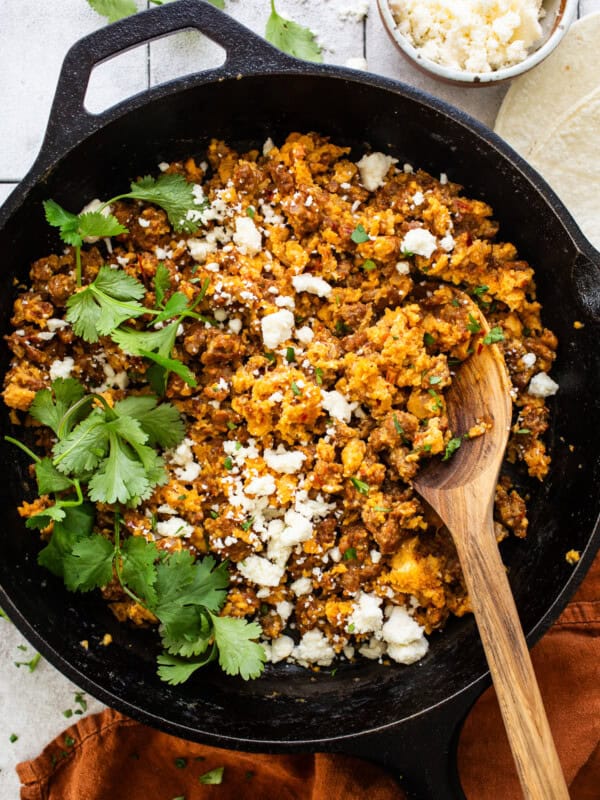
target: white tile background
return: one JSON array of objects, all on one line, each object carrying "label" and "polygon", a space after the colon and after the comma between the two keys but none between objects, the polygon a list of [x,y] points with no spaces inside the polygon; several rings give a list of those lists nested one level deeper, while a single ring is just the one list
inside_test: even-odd
[{"label": "white tile background", "polygon": [[[33,163],[43,136],[60,66],[68,48],[78,39],[105,24],[83,0],[0,0],[0,205]],[[17,800],[19,784],[13,767],[18,761],[35,756],[47,742],[69,724],[61,712],[73,706],[75,687],[42,659],[35,673],[14,666],[15,661],[28,660],[34,653],[10,623],[0,619],[0,800]],[[491,126],[505,88],[467,89],[445,86],[419,73],[400,56],[381,25],[375,0],[370,0],[369,14],[365,21],[340,20],[339,12],[342,7],[356,7],[356,0],[278,0],[279,12],[314,29],[325,48],[325,61],[343,65],[348,58],[366,56],[370,71],[394,77],[443,97]],[[197,34],[183,34],[138,48],[94,70],[87,100],[90,110],[97,110],[166,79],[213,66],[223,57],[219,48]],[[269,12],[269,0],[226,0],[226,12],[256,32],[262,35]],[[600,0],[581,0],[580,14],[600,10]],[[103,706],[88,697],[90,713]],[[8,743],[11,732],[20,736],[14,744]],[[137,0],[138,9],[146,8],[147,0]]]}]

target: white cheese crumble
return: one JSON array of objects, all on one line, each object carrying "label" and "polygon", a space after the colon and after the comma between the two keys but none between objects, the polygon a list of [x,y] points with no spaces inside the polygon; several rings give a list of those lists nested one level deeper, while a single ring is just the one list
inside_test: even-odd
[{"label": "white cheese crumble", "polygon": [[284,517],[285,527],[281,535],[281,541],[284,546],[291,547],[308,540],[312,537],[313,527],[310,521],[303,515],[291,509],[286,512]]},{"label": "white cheese crumble", "polygon": [[404,237],[400,245],[402,253],[411,253],[423,256],[429,258],[437,248],[437,238],[424,228],[415,228],[408,231]]},{"label": "white cheese crumble", "polygon": [[195,529],[192,526],[184,520],[177,516],[170,516],[167,520],[159,521],[156,525],[156,532],[163,537],[180,537],[189,538]]},{"label": "white cheese crumble", "polygon": [[246,579],[260,586],[276,587],[280,582],[284,573],[284,567],[274,564],[270,561],[260,556],[255,555],[251,555],[237,565],[240,572]]},{"label": "white cheese crumble", "polygon": [[398,160],[390,156],[380,152],[373,152],[375,153],[365,154],[357,163],[360,173],[362,185],[369,191],[374,191],[384,185],[386,176],[391,166],[399,162]]},{"label": "white cheese crumble", "polygon": [[228,325],[229,329],[235,334],[239,334],[242,328],[242,320],[239,318],[234,318],[228,321]]},{"label": "white cheese crumble", "polygon": [[346,629],[349,632],[356,634],[363,634],[371,632],[377,632],[381,630],[383,622],[383,613],[380,607],[383,599],[373,594],[369,594],[361,591],[356,601],[352,612],[348,618]]},{"label": "white cheese crumble", "polygon": [[534,366],[537,360],[537,358],[535,354],[531,352],[528,352],[521,357],[521,361],[526,368],[530,368]]},{"label": "white cheese crumble", "polygon": [[424,196],[422,192],[420,191],[416,191],[412,198],[412,201],[415,206],[419,206],[423,204],[424,200]]},{"label": "white cheese crumble", "polygon": [[294,640],[290,637],[286,635],[283,635],[275,639],[270,642],[270,647],[271,663],[277,663],[287,658],[291,655],[294,648]]},{"label": "white cheese crumble", "polygon": [[305,633],[298,645],[296,645],[291,655],[294,660],[301,665],[306,667],[312,664],[316,664],[320,666],[330,666],[335,657],[335,651],[324,634],[319,629],[313,629]]},{"label": "white cheese crumble", "polygon": [[322,402],[322,407],[334,418],[347,423],[351,422],[352,411],[357,407],[357,403],[349,403],[347,399],[337,390],[329,391],[321,390]]},{"label": "white cheese crumble", "polygon": [[321,278],[310,274],[303,274],[292,277],[292,283],[294,288],[298,293],[305,292],[322,297],[328,297],[332,291],[331,285]]},{"label": "white cheese crumble", "polygon": [[51,318],[46,321],[47,328],[51,332],[55,332],[61,329],[63,329],[69,326],[68,322],[64,320],[56,318]]},{"label": "white cheese crumble", "polygon": [[166,457],[168,462],[176,467],[174,471],[176,477],[183,482],[188,483],[194,481],[199,475],[201,471],[201,467],[194,459],[194,455],[192,449],[193,442],[188,436],[176,447],[166,452]]},{"label": "white cheese crumble", "polygon": [[[268,467],[276,472],[284,474],[293,474],[299,472],[303,463],[306,459],[306,455],[300,451],[288,451],[280,444],[276,450],[268,449],[264,450],[264,460]],[[279,401],[284,400],[282,395]]]},{"label": "white cheese crumble", "polygon": [[53,381],[59,378],[63,378],[64,379],[69,378],[74,367],[74,358],[67,356],[62,360],[54,360],[51,365],[49,371],[50,379]]},{"label": "white cheese crumble", "polygon": [[530,395],[543,398],[551,396],[557,393],[559,385],[544,372],[539,372],[531,378],[527,391]]},{"label": "white cheese crumble", "polygon": [[396,264],[396,269],[398,273],[402,275],[406,275],[410,274],[410,264],[406,261],[401,261]]},{"label": "white cheese crumble", "polygon": [[150,225],[150,221],[142,217],[138,217],[138,224],[143,228],[148,228]]},{"label": "white cheese crumble", "polygon": [[267,156],[274,147],[275,146],[273,141],[271,137],[268,137],[265,141],[263,145],[262,150],[263,156]]},{"label": "white cheese crumble", "polygon": [[428,650],[429,644],[424,635],[424,630],[410,615],[405,607],[393,606],[389,617],[382,627],[382,638],[388,644],[387,651],[389,656],[398,663],[411,664],[423,657]]},{"label": "white cheese crumble", "polygon": [[279,296],[275,298],[275,305],[281,308],[285,308],[294,309],[295,307],[295,302],[293,297],[289,296]]},{"label": "white cheese crumble", "polygon": [[439,243],[441,247],[444,251],[449,252],[454,249],[455,245],[455,241],[451,234],[447,233],[440,241]]},{"label": "white cheese crumble", "polygon": [[263,341],[266,347],[270,349],[274,349],[279,345],[291,338],[294,327],[294,316],[288,309],[283,310],[269,314],[262,318],[261,325]]},{"label": "white cheese crumble", "polygon": [[245,494],[259,496],[269,496],[275,493],[276,489],[276,485],[274,479],[271,475],[266,475],[264,476],[256,477],[251,480],[245,488]]},{"label": "white cheese crumble", "polygon": [[477,73],[485,73],[518,63],[526,57],[529,49],[541,38],[542,31],[539,21],[542,11],[542,0],[391,0],[390,8],[400,31],[420,52],[423,56],[437,63]]},{"label": "white cheese crumble", "polygon": [[312,590],[312,581],[306,577],[302,577],[293,582],[289,587],[296,596],[301,596],[309,594]]},{"label": "white cheese crumble", "polygon": [[307,326],[304,326],[296,330],[296,339],[303,344],[310,344],[314,337],[314,334],[311,328]]},{"label": "white cheese crumble", "polygon": [[239,250],[247,255],[253,256],[260,252],[262,245],[262,235],[250,217],[246,216],[244,217],[237,217],[235,221],[235,232],[233,235],[233,240]]}]

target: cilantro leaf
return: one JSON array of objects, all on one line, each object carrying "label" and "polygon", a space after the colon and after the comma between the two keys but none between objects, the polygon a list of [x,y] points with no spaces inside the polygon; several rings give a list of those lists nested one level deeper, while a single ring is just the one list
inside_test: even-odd
[{"label": "cilantro leaf", "polygon": [[165,653],[158,656],[157,661],[160,666],[157,672],[160,678],[171,685],[177,685],[187,681],[196,670],[213,660],[215,656],[216,649],[212,648],[207,656],[191,659],[186,659]]},{"label": "cilantro leaf", "polygon": [[113,568],[114,546],[111,541],[98,534],[92,534],[91,536],[79,539],[74,545],[71,552],[66,554],[64,558],[64,579],[68,590],[86,592],[105,585],[111,581],[113,574]]},{"label": "cilantro leaf", "polygon": [[161,625],[160,631],[163,646],[170,654],[185,657],[191,657],[203,655],[211,642],[213,631],[210,616],[198,607],[188,606],[183,608],[176,620],[167,625]]},{"label": "cilantro leaf", "polygon": [[205,556],[203,559],[195,562],[193,580],[191,588],[194,594],[195,602],[204,606],[210,611],[216,612],[221,609],[225,601],[226,591],[229,581],[226,562],[221,563],[215,570],[215,559],[211,556]]},{"label": "cilantro leaf", "polygon": [[47,568],[54,574],[62,578],[64,577],[64,560],[66,555],[71,554],[73,547],[79,540],[88,536],[91,532],[94,519],[94,507],[89,503],[85,503],[80,506],[63,508],[63,519],[55,521],[52,536],[49,542],[38,554],[38,564]]},{"label": "cilantro leaf", "polygon": [[277,48],[297,58],[315,62],[322,62],[322,53],[315,36],[311,30],[279,15],[276,10],[274,0],[271,0],[271,14],[267,22],[265,34],[266,39]]},{"label": "cilantro leaf", "polygon": [[100,336],[110,334],[123,322],[131,318],[138,317],[150,311],[137,301],[146,294],[144,286],[121,270],[113,270],[103,265],[94,281],[83,289],[77,292],[68,299],[66,319],[71,322],[75,333],[86,341],[92,343],[97,342]]},{"label": "cilantro leaf", "polygon": [[53,450],[54,464],[60,472],[67,473],[71,472],[80,475],[94,469],[107,452],[108,436],[105,426],[105,416],[103,410],[95,409],[89,416],[80,423],[64,438],[55,445]]},{"label": "cilantro leaf", "polygon": [[121,328],[113,332],[111,336],[112,340],[127,354],[140,356],[145,351],[157,351],[166,356],[170,354],[175,342],[179,323],[176,321],[160,329],[151,331],[140,331],[130,328]]},{"label": "cilantro leaf", "polygon": [[82,404],[75,413],[69,414],[68,420],[64,419],[67,412],[85,395],[85,388],[75,379],[71,378],[65,379],[59,378],[52,382],[51,389],[44,389],[37,392],[34,399],[29,412],[35,419],[51,428],[57,436],[61,437],[70,431],[74,425],[89,412],[89,404]]},{"label": "cilantro leaf", "polygon": [[65,509],[56,504],[44,509],[29,517],[26,521],[26,527],[30,529],[37,529],[41,530],[49,525],[53,521],[59,521],[64,519],[65,515]]},{"label": "cilantro leaf", "polygon": [[79,232],[79,216],[63,209],[56,201],[50,199],[43,202],[46,221],[53,227],[58,227],[61,239],[67,244],[80,247],[83,243],[83,239]]},{"label": "cilantro leaf", "polygon": [[72,486],[72,481],[59,472],[53,464],[50,458],[46,457],[34,465],[38,487],[38,490],[41,495],[64,491],[68,489]]},{"label": "cilantro leaf", "polygon": [[171,285],[170,273],[163,261],[158,263],[154,280],[154,287],[157,306],[162,306],[166,292],[170,289]]},{"label": "cilantro leaf", "polygon": [[156,593],[154,586],[157,576],[154,564],[158,557],[158,550],[155,544],[147,541],[141,536],[130,536],[121,544],[121,556],[122,562],[121,571],[122,579],[136,594],[141,596],[149,605],[156,601]]},{"label": "cilantro leaf", "polygon": [[110,24],[123,18],[137,13],[138,10],[134,0],[87,0],[90,7],[100,15],[105,17]]},{"label": "cilantro leaf", "polygon": [[179,360],[164,356],[159,353],[142,350],[139,354],[153,361],[168,372],[173,372],[179,376],[187,384],[193,387],[197,386],[196,378],[189,368]]},{"label": "cilantro leaf", "polygon": [[109,455],[100,462],[88,484],[88,490],[90,499],[95,502],[113,503],[118,502],[125,503],[134,498],[144,496],[151,487],[144,466],[136,457],[129,447],[114,433],[108,433]]},{"label": "cilantro leaf", "polygon": [[116,217],[110,214],[105,215],[99,211],[82,213],[78,217],[79,223],[78,232],[84,241],[86,237],[98,237],[102,238],[116,236],[123,233],[126,233],[128,229],[120,223]]},{"label": "cilantro leaf", "polygon": [[185,435],[185,427],[179,411],[169,403],[163,403],[157,406],[157,398],[153,396],[131,396],[116,403],[114,409],[116,413],[128,415],[138,421],[142,429],[147,436],[147,444],[153,447],[158,446],[165,448],[172,448],[181,442]]},{"label": "cilantro leaf", "polygon": [[177,316],[187,309],[188,305],[188,298],[182,292],[176,292],[169,298],[160,314],[155,317],[154,322],[155,324],[166,320],[172,317]]},{"label": "cilantro leaf", "polygon": [[255,622],[250,623],[243,618],[223,617],[212,616],[214,634],[219,653],[219,664],[225,673],[231,675],[240,675],[245,680],[257,678],[263,672],[266,655],[264,648],[253,640],[259,638],[262,632],[261,626]]},{"label": "cilantro leaf", "polygon": [[204,207],[197,204],[193,189],[193,184],[189,183],[184,176],[179,174],[164,173],[155,178],[147,176],[136,182],[131,183],[131,191],[122,197],[145,201],[157,205],[166,211],[169,221],[176,232],[192,233],[196,231],[201,218],[201,212]]},{"label": "cilantro leaf", "polygon": [[477,318],[471,313],[469,313],[468,317],[467,330],[472,333],[477,333],[481,331],[481,324]]}]

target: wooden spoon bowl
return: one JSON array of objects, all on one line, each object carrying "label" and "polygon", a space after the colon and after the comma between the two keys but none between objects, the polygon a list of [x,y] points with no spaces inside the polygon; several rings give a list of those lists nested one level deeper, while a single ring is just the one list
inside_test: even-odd
[{"label": "wooden spoon bowl", "polygon": [[479,314],[482,338],[473,355],[459,368],[445,397],[449,423],[454,436],[463,436],[475,423],[484,422],[490,426],[484,435],[464,441],[449,461],[435,461],[412,482],[416,490],[437,513],[452,535],[456,548],[500,706],[524,795],[533,800],[562,800],[569,797],[505,569],[500,557],[494,531],[493,508],[495,489],[508,438],[511,421],[510,382],[502,354],[495,344],[484,344],[483,336],[490,331],[486,321],[473,304],[473,313]]}]

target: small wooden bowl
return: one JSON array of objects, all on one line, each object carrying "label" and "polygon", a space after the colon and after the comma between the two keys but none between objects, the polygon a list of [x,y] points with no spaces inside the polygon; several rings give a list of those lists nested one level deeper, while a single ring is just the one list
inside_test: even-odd
[{"label": "small wooden bowl", "polygon": [[577,0],[547,0],[544,4],[546,15],[541,21],[543,35],[535,49],[531,51],[525,59],[517,64],[489,72],[477,73],[437,63],[423,55],[420,49],[415,47],[399,30],[392,14],[388,0],[378,0],[378,7],[385,28],[393,41],[405,58],[422,71],[448,83],[464,86],[487,86],[510,80],[528,71],[547,57],[557,46],[576,17],[578,4]]}]

